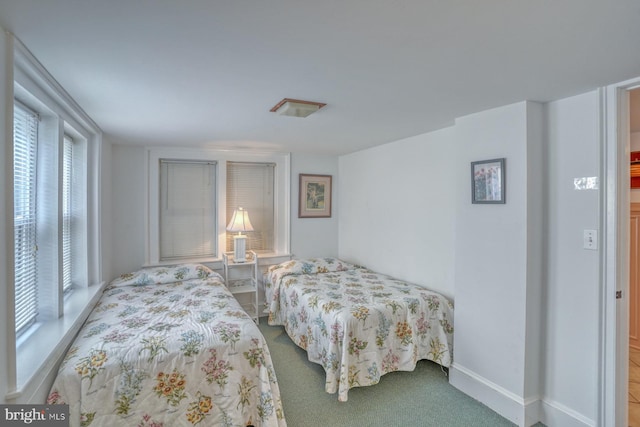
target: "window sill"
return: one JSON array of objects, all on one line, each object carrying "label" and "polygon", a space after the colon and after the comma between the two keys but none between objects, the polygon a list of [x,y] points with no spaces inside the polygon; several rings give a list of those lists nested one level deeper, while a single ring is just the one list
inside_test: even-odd
[{"label": "window sill", "polygon": [[74,338],[98,300],[106,284],[105,282],[85,288],[77,288],[64,301],[64,316],[56,320],[37,323],[27,337],[20,340],[16,350],[17,389],[7,394],[6,399],[11,400],[20,398],[26,390],[36,386],[35,381],[42,381],[50,372],[55,370]]},{"label": "window sill", "polygon": [[223,258],[211,257],[208,258],[190,258],[178,259],[163,261],[155,261],[147,262],[141,266],[144,268],[149,268],[167,266],[172,266],[180,264],[192,264],[190,263],[204,264],[221,263]]}]

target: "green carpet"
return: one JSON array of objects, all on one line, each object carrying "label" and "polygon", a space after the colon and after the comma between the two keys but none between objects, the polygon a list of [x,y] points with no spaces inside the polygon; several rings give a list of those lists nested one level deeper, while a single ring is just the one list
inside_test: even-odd
[{"label": "green carpet", "polygon": [[495,427],[515,425],[484,405],[451,386],[439,365],[428,361],[420,361],[414,372],[394,372],[383,376],[377,385],[350,389],[347,402],[338,402],[337,395],[324,392],[325,377],[323,368],[319,365],[308,361],[306,352],[295,345],[286,334],[283,327],[267,325],[267,318],[260,318],[260,328],[268,343],[278,380],[288,427],[396,426],[473,427]]}]

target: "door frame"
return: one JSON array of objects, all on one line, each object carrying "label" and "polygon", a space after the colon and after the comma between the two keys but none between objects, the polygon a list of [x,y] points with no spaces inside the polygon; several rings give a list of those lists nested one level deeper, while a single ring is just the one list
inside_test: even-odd
[{"label": "door frame", "polygon": [[[609,86],[600,90],[600,104],[602,113],[600,119],[601,156],[600,163],[601,188],[600,209],[600,225],[602,240],[602,249],[600,253],[601,288],[599,334],[600,350],[599,359],[598,426],[615,426],[628,425],[628,337],[629,249],[628,245],[629,229],[629,113],[629,90],[640,87],[640,77]],[[616,299],[616,292],[622,292],[622,298]]]}]

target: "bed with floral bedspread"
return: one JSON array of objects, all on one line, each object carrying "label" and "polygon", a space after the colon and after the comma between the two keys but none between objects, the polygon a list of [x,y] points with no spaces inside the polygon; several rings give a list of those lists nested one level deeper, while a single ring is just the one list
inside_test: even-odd
[{"label": "bed with floral bedspread", "polygon": [[270,268],[265,286],[270,325],[283,325],[290,338],[300,347],[307,351],[308,359],[323,366],[326,373],[325,391],[329,393],[338,392],[338,401],[347,401],[348,390],[353,387],[373,385],[379,382],[381,376],[392,371],[413,371],[418,360],[427,359],[446,367],[452,363],[453,321],[453,305],[447,298],[426,288],[399,280],[332,258],[288,261]]},{"label": "bed with floral bedspread", "polygon": [[177,266],[145,269],[121,276],[109,285],[74,341],[62,363],[48,398],[48,404],[65,403],[70,405],[70,426],[130,426],[134,427],[213,426],[286,426],[277,382],[269,351],[263,336],[254,322],[241,308],[224,284],[222,277],[204,266],[196,264],[185,264]]}]

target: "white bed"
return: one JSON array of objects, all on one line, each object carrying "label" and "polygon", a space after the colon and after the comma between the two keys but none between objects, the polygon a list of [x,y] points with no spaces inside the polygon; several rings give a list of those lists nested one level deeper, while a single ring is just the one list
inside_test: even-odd
[{"label": "white bed", "polygon": [[325,390],[329,393],[338,392],[339,401],[347,401],[349,388],[377,384],[383,374],[399,370],[408,371],[414,370],[418,360],[427,359],[446,367],[451,365],[453,354],[453,304],[446,298],[437,292],[353,265],[334,258],[315,259],[289,261],[270,268],[265,286],[270,325],[282,325],[292,340],[307,352],[309,360],[322,365],[326,373]]},{"label": "white bed", "polygon": [[48,404],[65,403],[70,404],[70,426],[110,426],[153,427],[194,426],[286,426],[278,385],[267,345],[255,322],[243,311],[218,274],[201,265],[190,264],[173,267],[146,269],[122,276],[108,286],[69,350],[60,368],[48,398]]}]

